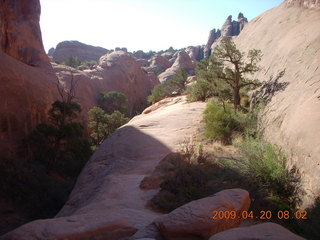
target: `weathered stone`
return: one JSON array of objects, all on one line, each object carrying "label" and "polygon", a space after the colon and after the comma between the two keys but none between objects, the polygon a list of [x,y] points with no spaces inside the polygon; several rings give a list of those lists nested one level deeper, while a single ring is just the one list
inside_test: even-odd
[{"label": "weathered stone", "polygon": [[230,219],[212,219],[213,213],[214,210],[221,211],[236,211],[238,214],[249,209],[250,203],[249,193],[247,191],[240,189],[231,189],[222,191],[210,197],[205,198],[193,201],[178,208],[168,214],[155,219],[153,223],[157,228],[161,235],[166,239],[174,240],[177,239],[192,240],[199,239],[207,239],[214,234],[232,228],[239,226],[242,220],[240,218],[232,220]]},{"label": "weathered stone", "polygon": [[49,66],[50,60],[46,54],[43,46],[39,22],[41,9],[39,0],[12,0],[8,1],[0,0],[0,49],[5,53],[20,61],[32,66],[44,65]]},{"label": "weathered stone", "polygon": [[204,49],[204,57],[206,58],[210,56],[211,54],[211,46],[216,40],[217,39],[221,36],[221,33],[219,29],[216,32],[216,29],[212,29],[210,32],[207,42]]},{"label": "weathered stone", "polygon": [[280,225],[273,223],[264,223],[247,227],[235,228],[213,235],[209,240],[290,240],[306,240],[301,237],[294,234],[285,228]]},{"label": "weathered stone", "polygon": [[320,139],[320,114],[319,110],[320,104],[319,98],[320,86],[319,80],[320,70],[320,32],[316,30],[320,23],[320,15],[318,10],[299,7],[288,7],[286,2],[266,12],[252,20],[235,40],[236,45],[241,51],[246,52],[251,49],[261,49],[263,56],[260,65],[262,70],[254,74],[253,78],[266,82],[274,82],[278,77],[277,86],[273,89],[280,89],[272,94],[263,114],[262,123],[264,127],[264,132],[267,139],[281,147],[288,157],[289,168],[295,166],[302,177],[302,182],[307,194],[303,194],[304,202],[304,207],[311,204],[314,199],[320,194],[320,149],[319,145]]},{"label": "weathered stone", "polygon": [[52,54],[52,58],[54,62],[55,61],[61,62],[65,60],[69,57],[71,56],[79,58],[82,61],[98,61],[100,57],[107,53],[109,53],[112,51],[103,48],[101,47],[97,47],[89,45],[76,41],[63,41],[65,42],[60,42],[56,47]]},{"label": "weathered stone", "polygon": [[190,57],[186,52],[182,50],[183,51],[178,51],[176,54],[176,59],[172,66],[158,76],[161,83],[162,83],[172,78],[181,68],[185,70],[189,75],[193,75],[195,72],[195,65],[192,61]]},{"label": "weathered stone", "polygon": [[293,6],[298,7],[313,9],[320,9],[320,1],[318,0],[285,0],[284,2],[286,6],[291,7]]},{"label": "weathered stone", "polygon": [[[0,240],[59,239],[68,239],[72,240],[87,239],[108,239],[113,240],[132,236],[138,229],[144,229],[157,217],[162,215],[147,208],[146,203],[158,192],[153,190],[143,190],[139,188],[140,182],[146,175],[150,174],[161,160],[172,151],[177,151],[180,143],[193,136],[196,131],[196,127],[201,121],[205,103],[187,103],[186,97],[178,97],[155,111],[137,116],[127,124],[116,131],[105,141],[93,155],[81,173],[67,203],[54,219],[40,220],[29,223],[3,236]],[[148,237],[142,235],[138,238]]]},{"label": "weathered stone", "polygon": [[186,51],[190,57],[193,62],[195,63],[202,60],[204,57],[204,48],[200,46],[189,46],[186,50]]},{"label": "weathered stone", "polygon": [[151,60],[150,68],[154,70],[163,71],[164,71],[170,67],[171,67],[172,64],[170,63],[168,59],[163,56],[156,54],[158,55],[153,56]]}]

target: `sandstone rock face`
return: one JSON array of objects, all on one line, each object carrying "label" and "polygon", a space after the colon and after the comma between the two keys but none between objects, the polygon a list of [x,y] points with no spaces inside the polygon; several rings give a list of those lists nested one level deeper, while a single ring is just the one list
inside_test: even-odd
[{"label": "sandstone rock face", "polygon": [[217,219],[211,219],[213,210],[222,211],[236,211],[240,213],[249,209],[250,203],[249,193],[247,191],[240,189],[231,189],[222,191],[210,197],[197,200],[188,203],[166,215],[157,218],[153,223],[164,238],[173,240],[178,239],[183,239],[187,240],[196,239],[207,239],[214,234],[240,225],[241,220],[236,219],[232,221],[224,219],[219,220]]},{"label": "sandstone rock face", "polygon": [[231,229],[214,235],[208,240],[290,240],[303,240],[305,239],[290,232],[290,231],[279,225],[274,223],[264,223],[262,224],[255,225],[248,227],[244,227]]},{"label": "sandstone rock face", "polygon": [[150,57],[150,55],[146,53],[141,50],[139,50],[137,51],[132,54],[135,58],[140,59],[144,59],[148,60]]},{"label": "sandstone rock face", "polygon": [[285,4],[290,7],[293,6],[306,8],[313,9],[320,9],[320,1],[318,0],[285,0]]},{"label": "sandstone rock face", "polygon": [[200,46],[189,46],[186,50],[186,51],[193,62],[195,63],[202,60],[204,57],[204,48]]},{"label": "sandstone rock face", "polygon": [[205,107],[205,103],[187,103],[185,97],[177,97],[162,105],[162,107],[148,113],[137,116],[124,126],[119,129],[106,140],[94,154],[83,170],[66,204],[57,216],[53,219],[33,221],[3,236],[1,240],[58,239],[68,239],[72,240],[87,239],[120,239],[126,236],[130,236],[136,231],[144,228],[161,214],[149,210],[145,205],[157,192],[157,190],[143,190],[139,187],[143,178],[151,173],[157,165],[168,153],[178,150],[179,144],[195,135],[197,131],[196,127],[202,119],[202,113]]},{"label": "sandstone rock face", "polygon": [[156,54],[158,55],[153,56],[151,60],[150,68],[154,70],[159,69],[157,70],[164,71],[168,68],[171,67],[172,64],[170,63],[168,59],[163,56]]},{"label": "sandstone rock face", "polygon": [[162,83],[172,78],[178,71],[181,68],[185,69],[185,70],[189,75],[193,75],[195,72],[195,63],[193,63],[189,55],[184,51],[178,51],[176,55],[176,59],[171,67],[166,70],[166,71],[162,73],[158,76],[161,83]]},{"label": "sandstone rock face", "polygon": [[224,24],[221,29],[221,36],[224,37],[228,37],[235,36],[239,35],[240,31],[243,29],[244,25],[249,21],[246,20],[248,19],[244,17],[242,13],[239,13],[238,17],[238,21],[232,21],[232,17],[231,15],[229,16]]},{"label": "sandstone rock face", "polygon": [[[135,58],[124,52],[118,51],[102,56],[99,61],[99,64],[96,69],[84,71],[79,71],[71,68],[71,71],[75,81],[77,82],[77,99],[82,107],[84,114],[97,103],[95,101],[100,92],[116,91],[121,92],[126,95],[129,101],[129,106],[128,113],[131,114],[138,110],[143,110],[147,105],[147,96],[149,96],[153,87],[159,83],[159,81],[154,75],[146,73],[142,70],[139,63]],[[68,86],[71,78],[70,68],[60,65],[53,64],[54,68],[57,75],[66,86]]]},{"label": "sandstone rock face", "polygon": [[40,16],[40,4],[39,0],[14,0],[10,1],[0,0],[0,49],[5,53],[20,61],[32,66],[44,65],[49,66],[50,61],[44,50],[39,22]]},{"label": "sandstone rock face", "polygon": [[215,47],[221,38],[222,37],[228,37],[237,36],[242,31],[244,27],[248,22],[247,18],[245,18],[243,14],[240,12],[238,16],[238,17],[237,21],[233,21],[231,15],[227,18],[225,22],[221,28],[221,32],[218,28],[217,32],[216,29],[211,30],[209,35],[208,40],[204,48],[204,56],[205,58],[210,56]]},{"label": "sandstone rock face", "polygon": [[261,81],[277,81],[280,88],[275,92],[271,93],[272,98],[266,108],[263,117],[264,131],[267,138],[282,148],[286,152],[290,166],[295,165],[301,174],[306,191],[304,205],[310,204],[312,200],[320,194],[320,144],[320,122],[320,84],[319,80],[320,70],[320,32],[316,30],[320,24],[320,15],[318,10],[294,7],[288,7],[286,1],[283,4],[264,13],[251,21],[236,39],[236,43],[242,52],[253,48],[262,50],[263,56],[260,65],[264,68],[254,76]]},{"label": "sandstone rock face", "polygon": [[216,29],[212,29],[210,32],[207,42],[204,49],[204,57],[206,58],[210,56],[211,54],[211,47],[214,42],[221,36],[221,33],[219,29],[216,32]]},{"label": "sandstone rock face", "polygon": [[82,61],[98,61],[100,57],[109,52],[112,52],[109,50],[105,49],[101,47],[96,47],[89,45],[76,41],[65,41],[58,44],[52,54],[52,57],[53,61],[57,61],[61,62],[63,61],[70,56],[77,57]]},{"label": "sandstone rock face", "polygon": [[0,51],[0,127],[0,162],[2,158],[14,156],[17,147],[20,143],[21,139],[25,138],[36,125],[47,120],[47,112],[51,103],[53,102],[57,95],[55,83],[56,82],[56,78],[52,70],[47,67],[43,68],[37,67],[32,67],[17,60]]}]

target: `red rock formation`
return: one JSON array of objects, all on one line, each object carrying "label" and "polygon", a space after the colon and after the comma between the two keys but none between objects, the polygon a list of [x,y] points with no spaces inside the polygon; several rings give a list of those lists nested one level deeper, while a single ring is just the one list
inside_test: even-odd
[{"label": "red rock formation", "polygon": [[65,42],[61,42],[57,45],[55,50],[51,53],[53,61],[57,61],[61,62],[63,61],[70,56],[77,57],[82,61],[97,61],[101,58],[100,57],[107,53],[111,52],[111,51],[101,47],[97,47],[89,45],[76,41],[63,41]]},{"label": "red rock formation", "polygon": [[0,45],[2,51],[20,61],[32,66],[36,66],[42,64],[49,63],[49,59],[46,54],[43,46],[39,22],[40,16],[40,5],[39,0],[0,0]]}]

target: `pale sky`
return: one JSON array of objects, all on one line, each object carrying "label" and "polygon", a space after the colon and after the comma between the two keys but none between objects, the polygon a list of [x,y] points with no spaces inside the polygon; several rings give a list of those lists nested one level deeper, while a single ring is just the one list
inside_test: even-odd
[{"label": "pale sky", "polygon": [[210,30],[214,28],[220,28],[228,16],[232,15],[235,20],[241,11],[249,21],[263,12],[280,4],[284,0],[40,0],[42,9],[41,18],[40,22],[41,26],[43,40],[46,51],[50,48],[56,46],[59,42],[67,40],[77,40],[81,42],[95,46],[100,46],[110,50],[116,47],[127,47],[129,51],[145,50],[143,51],[155,50],[155,51],[168,49],[171,46],[176,49],[191,46],[202,45],[206,43]]}]

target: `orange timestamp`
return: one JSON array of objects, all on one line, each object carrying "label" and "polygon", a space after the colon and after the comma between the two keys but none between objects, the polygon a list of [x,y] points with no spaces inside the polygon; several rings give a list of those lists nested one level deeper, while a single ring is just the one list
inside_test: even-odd
[{"label": "orange timestamp", "polygon": [[250,219],[264,220],[277,219],[308,219],[307,216],[307,211],[305,210],[300,210],[289,212],[291,211],[285,210],[280,210],[276,212],[273,212],[269,210],[261,210],[260,212],[256,213],[253,211],[249,211],[219,210],[212,210],[210,218],[215,220],[229,219],[233,220],[234,219],[243,219],[241,220]]}]

